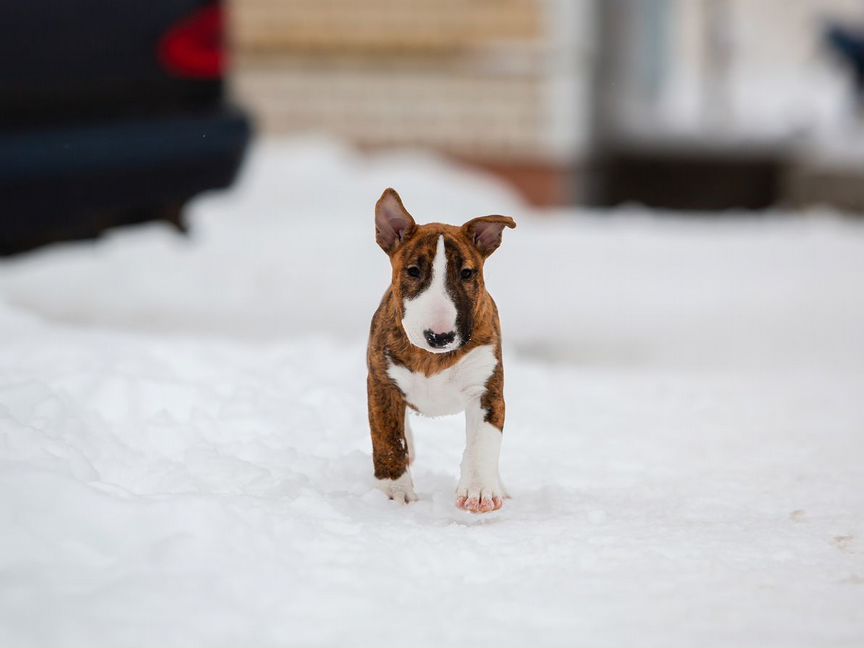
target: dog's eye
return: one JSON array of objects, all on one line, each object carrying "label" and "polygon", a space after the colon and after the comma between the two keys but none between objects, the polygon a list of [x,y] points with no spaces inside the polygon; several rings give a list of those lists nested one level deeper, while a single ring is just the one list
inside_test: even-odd
[{"label": "dog's eye", "polygon": [[415,278],[419,278],[421,273],[419,267],[415,266],[411,266],[407,268],[407,273],[410,277]]},{"label": "dog's eye", "polygon": [[467,281],[473,278],[475,274],[475,270],[469,268],[465,268],[461,270],[461,279]]}]

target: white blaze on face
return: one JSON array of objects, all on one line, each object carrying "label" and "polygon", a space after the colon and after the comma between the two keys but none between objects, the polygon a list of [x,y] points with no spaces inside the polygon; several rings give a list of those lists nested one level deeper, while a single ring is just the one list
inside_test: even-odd
[{"label": "white blaze on face", "polygon": [[[443,234],[438,239],[436,252],[432,266],[432,278],[427,288],[413,299],[406,299],[404,303],[404,315],[402,325],[411,343],[425,350],[435,353],[445,353],[458,347],[460,343],[459,336],[456,330],[457,309],[446,288],[447,272],[447,262]],[[454,334],[454,340],[445,346],[437,348],[430,346],[426,339],[426,331],[430,331],[434,334]]]}]

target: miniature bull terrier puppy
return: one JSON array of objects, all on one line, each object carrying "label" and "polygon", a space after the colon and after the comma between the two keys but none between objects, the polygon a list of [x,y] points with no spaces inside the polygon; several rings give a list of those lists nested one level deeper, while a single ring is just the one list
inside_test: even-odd
[{"label": "miniature bull terrier puppy", "polygon": [[501,509],[505,495],[499,476],[499,455],[505,416],[500,328],[497,306],[485,288],[483,273],[484,261],[500,246],[503,228],[517,226],[511,217],[494,215],[476,218],[460,226],[435,223],[417,225],[394,189],[386,189],[375,207],[376,242],[390,257],[393,279],[372,319],[368,349],[368,408],[373,450],[374,473],[380,487],[391,499],[404,503],[417,500],[409,468],[414,458],[414,446],[408,418],[409,409],[432,417],[466,412],[466,442],[456,494],[456,506],[471,513],[484,513]]}]

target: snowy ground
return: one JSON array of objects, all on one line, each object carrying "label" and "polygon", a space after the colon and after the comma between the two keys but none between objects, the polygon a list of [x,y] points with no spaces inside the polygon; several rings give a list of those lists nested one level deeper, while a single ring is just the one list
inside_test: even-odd
[{"label": "snowy ground", "polygon": [[[0,265],[0,645],[5,646],[509,646],[862,646],[864,630],[864,226],[828,216],[676,220],[638,212],[535,218],[499,185],[426,157],[405,154],[364,159],[332,144],[308,140],[262,147],[251,160],[239,191],[196,203],[190,240],[157,226],[115,233],[99,243],[61,246]],[[510,213],[520,222],[488,264],[488,282],[501,307],[506,340],[508,416],[501,471],[513,497],[499,514],[475,518],[452,507],[463,430],[459,418],[416,422],[418,504],[398,507],[372,488],[364,388],[364,341],[369,317],[388,280],[387,261],[372,239],[372,204],[386,185],[395,185],[419,220],[462,220],[489,212]]]}]

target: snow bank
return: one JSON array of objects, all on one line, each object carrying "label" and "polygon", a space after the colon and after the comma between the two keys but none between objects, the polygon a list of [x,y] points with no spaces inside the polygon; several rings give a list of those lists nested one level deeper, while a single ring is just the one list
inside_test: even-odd
[{"label": "snow bank", "polygon": [[503,312],[505,337],[518,350],[552,359],[594,364],[734,367],[824,365],[864,368],[864,344],[859,343],[864,314],[864,294],[857,287],[864,249],[864,227],[827,216],[702,219],[658,218],[639,208],[608,213],[559,213],[537,218],[514,195],[487,178],[418,154],[365,157],[326,141],[304,140],[287,145],[266,144],[251,158],[239,191],[198,201],[191,211],[193,234],[188,240],[159,225],[116,231],[98,245],[63,245],[0,266],[0,300],[62,323],[160,333],[227,336],[260,342],[311,334],[364,342],[369,320],[389,280],[389,263],[374,241],[372,206],[384,187],[395,185],[419,221],[441,220],[458,223],[489,212],[513,215],[519,223],[487,265],[488,282]]},{"label": "snow bank", "polygon": [[[660,220],[641,214],[531,216],[513,195],[486,179],[414,154],[363,158],[326,142],[263,146],[250,161],[242,187],[229,196],[202,200],[194,207],[192,239],[180,239],[159,226],[119,232],[98,243],[61,246],[0,266],[0,646],[350,645],[399,642],[419,646],[854,646],[864,642],[864,341],[864,227],[828,218],[697,221]],[[417,420],[416,505],[397,507],[372,488],[365,406],[363,337],[389,271],[372,238],[371,206],[383,186],[395,185],[418,218],[457,221],[489,212],[511,213],[521,221],[489,264],[489,282],[501,307],[507,339],[508,416],[501,475],[514,496],[499,514],[478,518],[457,511],[452,504],[462,438],[460,419]]]}]

